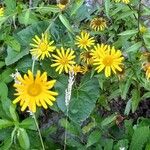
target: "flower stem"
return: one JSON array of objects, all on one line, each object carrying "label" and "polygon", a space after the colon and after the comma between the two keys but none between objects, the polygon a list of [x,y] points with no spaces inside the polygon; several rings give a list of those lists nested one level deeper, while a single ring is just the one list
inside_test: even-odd
[{"label": "flower stem", "polygon": [[[42,137],[38,123],[37,119],[36,118],[35,113],[32,113],[34,121],[35,121],[35,126],[36,124],[37,129],[40,139],[40,141],[42,146],[42,150],[46,150],[45,149]],[[35,63],[35,59],[33,57],[32,70],[33,75],[34,73],[34,69]]]},{"label": "flower stem", "polygon": [[42,137],[38,123],[36,117],[34,113],[33,112],[33,116],[37,129],[40,139],[42,147],[42,150],[46,150],[45,149]]}]

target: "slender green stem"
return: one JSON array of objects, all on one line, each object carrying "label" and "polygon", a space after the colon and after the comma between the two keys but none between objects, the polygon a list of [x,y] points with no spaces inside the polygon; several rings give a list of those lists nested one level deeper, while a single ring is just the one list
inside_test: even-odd
[{"label": "slender green stem", "polygon": [[[42,150],[45,150],[44,144],[40,130],[36,117],[34,113],[31,114],[33,114],[33,118],[35,122],[37,129],[40,139],[41,144],[42,146]],[[32,68],[32,72],[34,75],[34,71],[35,63],[36,59],[34,57],[33,59]]]},{"label": "slender green stem", "polygon": [[67,134],[68,122],[68,106],[67,109],[67,114],[65,122],[65,131],[64,144],[64,150],[66,150],[67,140]]},{"label": "slender green stem", "polygon": [[45,148],[42,137],[38,123],[36,117],[34,113],[33,112],[33,117],[38,131],[41,143],[42,147],[43,150],[45,150]]}]

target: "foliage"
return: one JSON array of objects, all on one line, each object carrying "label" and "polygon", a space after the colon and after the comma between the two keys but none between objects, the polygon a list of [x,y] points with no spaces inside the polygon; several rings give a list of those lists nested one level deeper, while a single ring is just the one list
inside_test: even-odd
[{"label": "foliage", "polygon": [[[10,149],[14,150],[31,149],[44,149],[41,144],[41,138],[43,139],[45,149],[66,149],[71,150],[75,149],[80,150],[140,150],[144,149],[150,150],[150,104],[149,100],[150,96],[150,29],[149,25],[150,7],[140,0],[129,0],[129,2],[122,0],[115,2],[115,0],[99,0],[95,1],[79,0],[61,1],[35,0],[24,1],[10,0],[3,0],[0,5],[4,10],[4,14],[0,12],[0,89],[0,149],[5,150]],[[29,69],[35,74],[39,69],[42,73],[47,72],[46,81],[56,80],[53,90],[57,92],[56,100],[53,105],[46,110],[40,107],[42,103],[39,104],[35,114],[29,110],[22,112],[20,106],[13,104],[14,99],[19,95],[14,95],[15,91],[14,83],[19,84],[17,81],[18,74],[25,78],[24,74],[28,72]],[[45,54],[43,60],[33,57],[31,51],[32,47],[31,44],[37,35],[39,38],[48,33],[48,41],[54,41],[52,44],[57,47],[52,53],[49,49],[50,57]],[[74,51],[74,61],[79,70],[75,70],[72,65],[68,64],[68,68],[73,68],[68,72],[61,60],[61,51],[55,52],[62,47],[66,50]],[[102,61],[102,55],[102,50],[98,59],[98,54],[94,54],[97,44],[101,46],[106,45],[106,49],[110,50],[110,54],[107,50]],[[55,65],[54,58],[58,53],[60,62],[63,67],[60,75],[56,70]],[[100,28],[92,28],[89,22],[94,21],[98,18],[104,18]],[[43,41],[36,40],[37,48],[39,54],[40,49],[45,50],[45,47],[40,45]],[[72,72],[73,74],[73,83],[68,82]],[[108,65],[113,59],[117,60],[110,66]],[[67,95],[67,88],[71,90],[71,95]],[[85,48],[79,45],[86,43],[88,46]],[[70,97],[68,106],[66,103],[67,96]],[[107,64],[103,63],[105,58],[110,58],[106,60]],[[88,37],[87,43],[82,41]],[[67,62],[67,51],[66,53],[65,62]],[[80,36],[85,33],[85,38]],[[40,132],[38,129],[39,124]],[[39,133],[41,133],[40,139]]]}]

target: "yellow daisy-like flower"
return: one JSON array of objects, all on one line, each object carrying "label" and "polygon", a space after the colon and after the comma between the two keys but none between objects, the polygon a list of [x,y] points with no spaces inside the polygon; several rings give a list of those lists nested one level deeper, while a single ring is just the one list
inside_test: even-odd
[{"label": "yellow daisy-like flower", "polygon": [[70,71],[73,71],[76,76],[78,74],[76,73],[81,73],[82,71],[81,70],[81,66],[76,64],[77,65],[73,65]]},{"label": "yellow daisy-like flower", "polygon": [[150,77],[150,63],[148,63],[146,67],[144,69],[146,72],[146,78],[149,79]]},{"label": "yellow daisy-like flower", "polygon": [[33,57],[38,58],[42,60],[46,57],[50,57],[51,56],[50,53],[54,51],[56,47],[52,45],[54,42],[54,41],[49,42],[48,38],[48,34],[47,33],[43,34],[42,33],[42,38],[40,39],[36,34],[35,38],[33,38],[34,43],[29,44],[33,47],[30,51]]},{"label": "yellow daisy-like flower", "polygon": [[84,31],[82,31],[80,36],[76,36],[76,40],[75,44],[80,48],[82,49],[86,49],[86,50],[92,46],[93,46],[95,42],[94,37],[90,37],[90,34],[88,32]]},{"label": "yellow daisy-like flower", "polygon": [[107,26],[106,20],[104,18],[100,17],[101,18],[96,18],[92,19],[90,23],[90,27],[96,31],[103,31]]},{"label": "yellow daisy-like flower", "polygon": [[130,3],[130,0],[115,0],[115,2],[122,2],[127,4]]},{"label": "yellow daisy-like flower", "polygon": [[100,44],[102,45],[98,44],[96,45],[95,45],[93,49],[91,51],[90,55],[92,56],[93,60],[95,59],[99,59],[102,54],[105,53],[106,49],[107,51],[108,45]]},{"label": "yellow daisy-like flower", "polygon": [[70,2],[70,0],[57,0],[57,4],[58,2],[57,6],[62,10],[64,10],[66,7]]},{"label": "yellow daisy-like flower", "polygon": [[36,105],[38,106],[42,106],[46,109],[48,108],[47,104],[51,106],[53,105],[53,101],[55,101],[56,100],[54,96],[57,96],[58,94],[59,93],[49,90],[52,89],[56,81],[56,80],[47,81],[47,74],[45,71],[42,75],[40,71],[37,71],[36,77],[34,79],[34,76],[32,72],[30,71],[29,70],[27,75],[26,73],[23,78],[21,75],[18,75],[17,77],[17,81],[19,81],[15,83],[14,86],[16,88],[16,92],[18,92],[14,94],[18,96],[13,102],[15,104],[19,102],[20,102],[21,110],[22,111],[23,111],[28,107],[31,112],[36,112]]},{"label": "yellow daisy-like flower", "polygon": [[88,65],[94,64],[93,63],[93,59],[90,51],[85,51],[80,54],[80,59],[85,63]]},{"label": "yellow daisy-like flower", "polygon": [[69,71],[70,70],[71,70],[73,64],[74,66],[75,62],[73,59],[75,58],[74,51],[70,49],[69,48],[65,51],[63,47],[60,48],[62,49],[58,49],[56,50],[57,54],[58,55],[52,54],[53,58],[56,58],[52,61],[56,62],[50,66],[53,67],[57,67],[56,70],[57,73],[58,71],[60,75],[64,70],[67,74]]},{"label": "yellow daisy-like flower", "polygon": [[81,68],[81,73],[84,74],[88,72],[92,69],[91,65],[83,65]]},{"label": "yellow daisy-like flower", "polygon": [[95,59],[93,64],[96,66],[95,71],[96,69],[98,73],[102,71],[104,68],[105,72],[105,76],[107,77],[111,76],[111,69],[116,75],[117,71],[116,73],[117,69],[118,71],[122,71],[122,68],[120,67],[122,64],[123,59],[124,61],[124,57],[122,57],[122,54],[120,50],[115,50],[115,49],[113,46],[112,48],[109,46],[108,46],[106,51],[102,52],[100,58]]},{"label": "yellow daisy-like flower", "polygon": [[4,8],[2,6],[0,9],[0,17],[4,16]]}]

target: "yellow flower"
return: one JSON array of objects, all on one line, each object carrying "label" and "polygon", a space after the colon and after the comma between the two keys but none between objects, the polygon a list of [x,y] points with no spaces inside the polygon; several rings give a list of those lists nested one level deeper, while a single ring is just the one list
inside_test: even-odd
[{"label": "yellow flower", "polygon": [[80,59],[85,63],[88,65],[94,64],[93,63],[93,59],[90,51],[85,51],[80,54]]},{"label": "yellow flower", "polygon": [[83,65],[81,68],[81,73],[84,74],[88,72],[92,69],[91,65]]},{"label": "yellow flower", "polygon": [[91,20],[90,24],[91,28],[95,30],[96,31],[102,31],[107,27],[106,20],[104,18],[100,17],[101,18],[95,18]]},{"label": "yellow flower", "polygon": [[54,51],[56,47],[51,45],[55,42],[53,41],[49,42],[48,38],[48,34],[46,33],[44,34],[42,34],[42,38],[40,39],[36,34],[35,38],[33,38],[34,43],[29,44],[33,47],[30,51],[33,57],[38,58],[42,60],[46,57],[50,57],[51,56],[50,53]]},{"label": "yellow flower", "polygon": [[94,37],[90,37],[90,34],[88,32],[84,31],[82,31],[80,36],[76,36],[76,40],[75,44],[80,48],[82,49],[86,49],[87,51],[87,48],[92,47],[90,46],[94,45],[95,39],[94,41]]},{"label": "yellow flower", "polygon": [[19,81],[15,83],[14,86],[16,88],[16,92],[18,92],[14,94],[18,96],[13,102],[15,104],[19,102],[20,102],[21,110],[22,111],[23,111],[28,107],[31,112],[36,112],[36,105],[38,106],[42,106],[46,109],[48,108],[47,104],[51,106],[53,105],[53,102],[51,101],[55,101],[55,97],[53,97],[58,95],[58,93],[50,90],[51,89],[52,89],[56,81],[56,80],[47,81],[47,74],[45,71],[42,75],[40,71],[37,71],[36,77],[34,79],[34,76],[32,72],[30,71],[29,70],[27,75],[26,73],[23,78],[21,75],[18,75],[17,77],[17,81]]},{"label": "yellow flower", "polygon": [[64,10],[66,7],[70,2],[70,0],[58,0],[58,2],[57,6],[62,10]]},{"label": "yellow flower", "polygon": [[117,69],[118,71],[122,71],[121,67],[120,67],[122,64],[122,60],[123,62],[124,57],[122,57],[122,54],[120,50],[115,50],[115,49],[113,46],[112,49],[109,45],[107,48],[107,50],[105,50],[105,51],[101,53],[100,58],[95,59],[93,64],[96,66],[95,71],[96,69],[98,73],[102,71],[104,68],[105,72],[105,76],[107,77],[111,76],[111,69],[116,75],[117,71],[116,73]]},{"label": "yellow flower", "polygon": [[108,45],[100,44],[102,45],[98,44],[93,47],[95,48],[91,50],[91,53],[90,53],[93,59],[97,59],[101,57],[100,56],[104,53],[105,53],[106,49],[107,51]]},{"label": "yellow flower", "polygon": [[122,2],[127,4],[130,3],[130,0],[115,0],[115,2]]},{"label": "yellow flower", "polygon": [[146,72],[146,78],[149,79],[150,77],[150,63],[147,63],[147,64],[144,69]]},{"label": "yellow flower", "polygon": [[73,71],[76,76],[78,74],[76,73],[81,73],[82,71],[81,70],[81,66],[76,64],[77,65],[73,65],[71,69],[71,71]]},{"label": "yellow flower", "polygon": [[140,31],[142,34],[147,32],[147,28],[144,26],[140,26]]},{"label": "yellow flower", "polygon": [[60,72],[58,73],[61,74],[63,70],[64,71],[67,73],[68,73],[72,66],[72,65],[76,64],[75,63],[73,59],[75,58],[74,51],[70,49],[69,48],[65,51],[63,47],[60,48],[62,49],[57,49],[57,51],[56,49],[57,55],[53,54],[52,55],[55,59],[52,61],[56,62],[50,66],[54,67],[58,67],[56,68],[56,72]]},{"label": "yellow flower", "polygon": [[0,9],[0,17],[4,16],[4,8],[2,6]]}]

